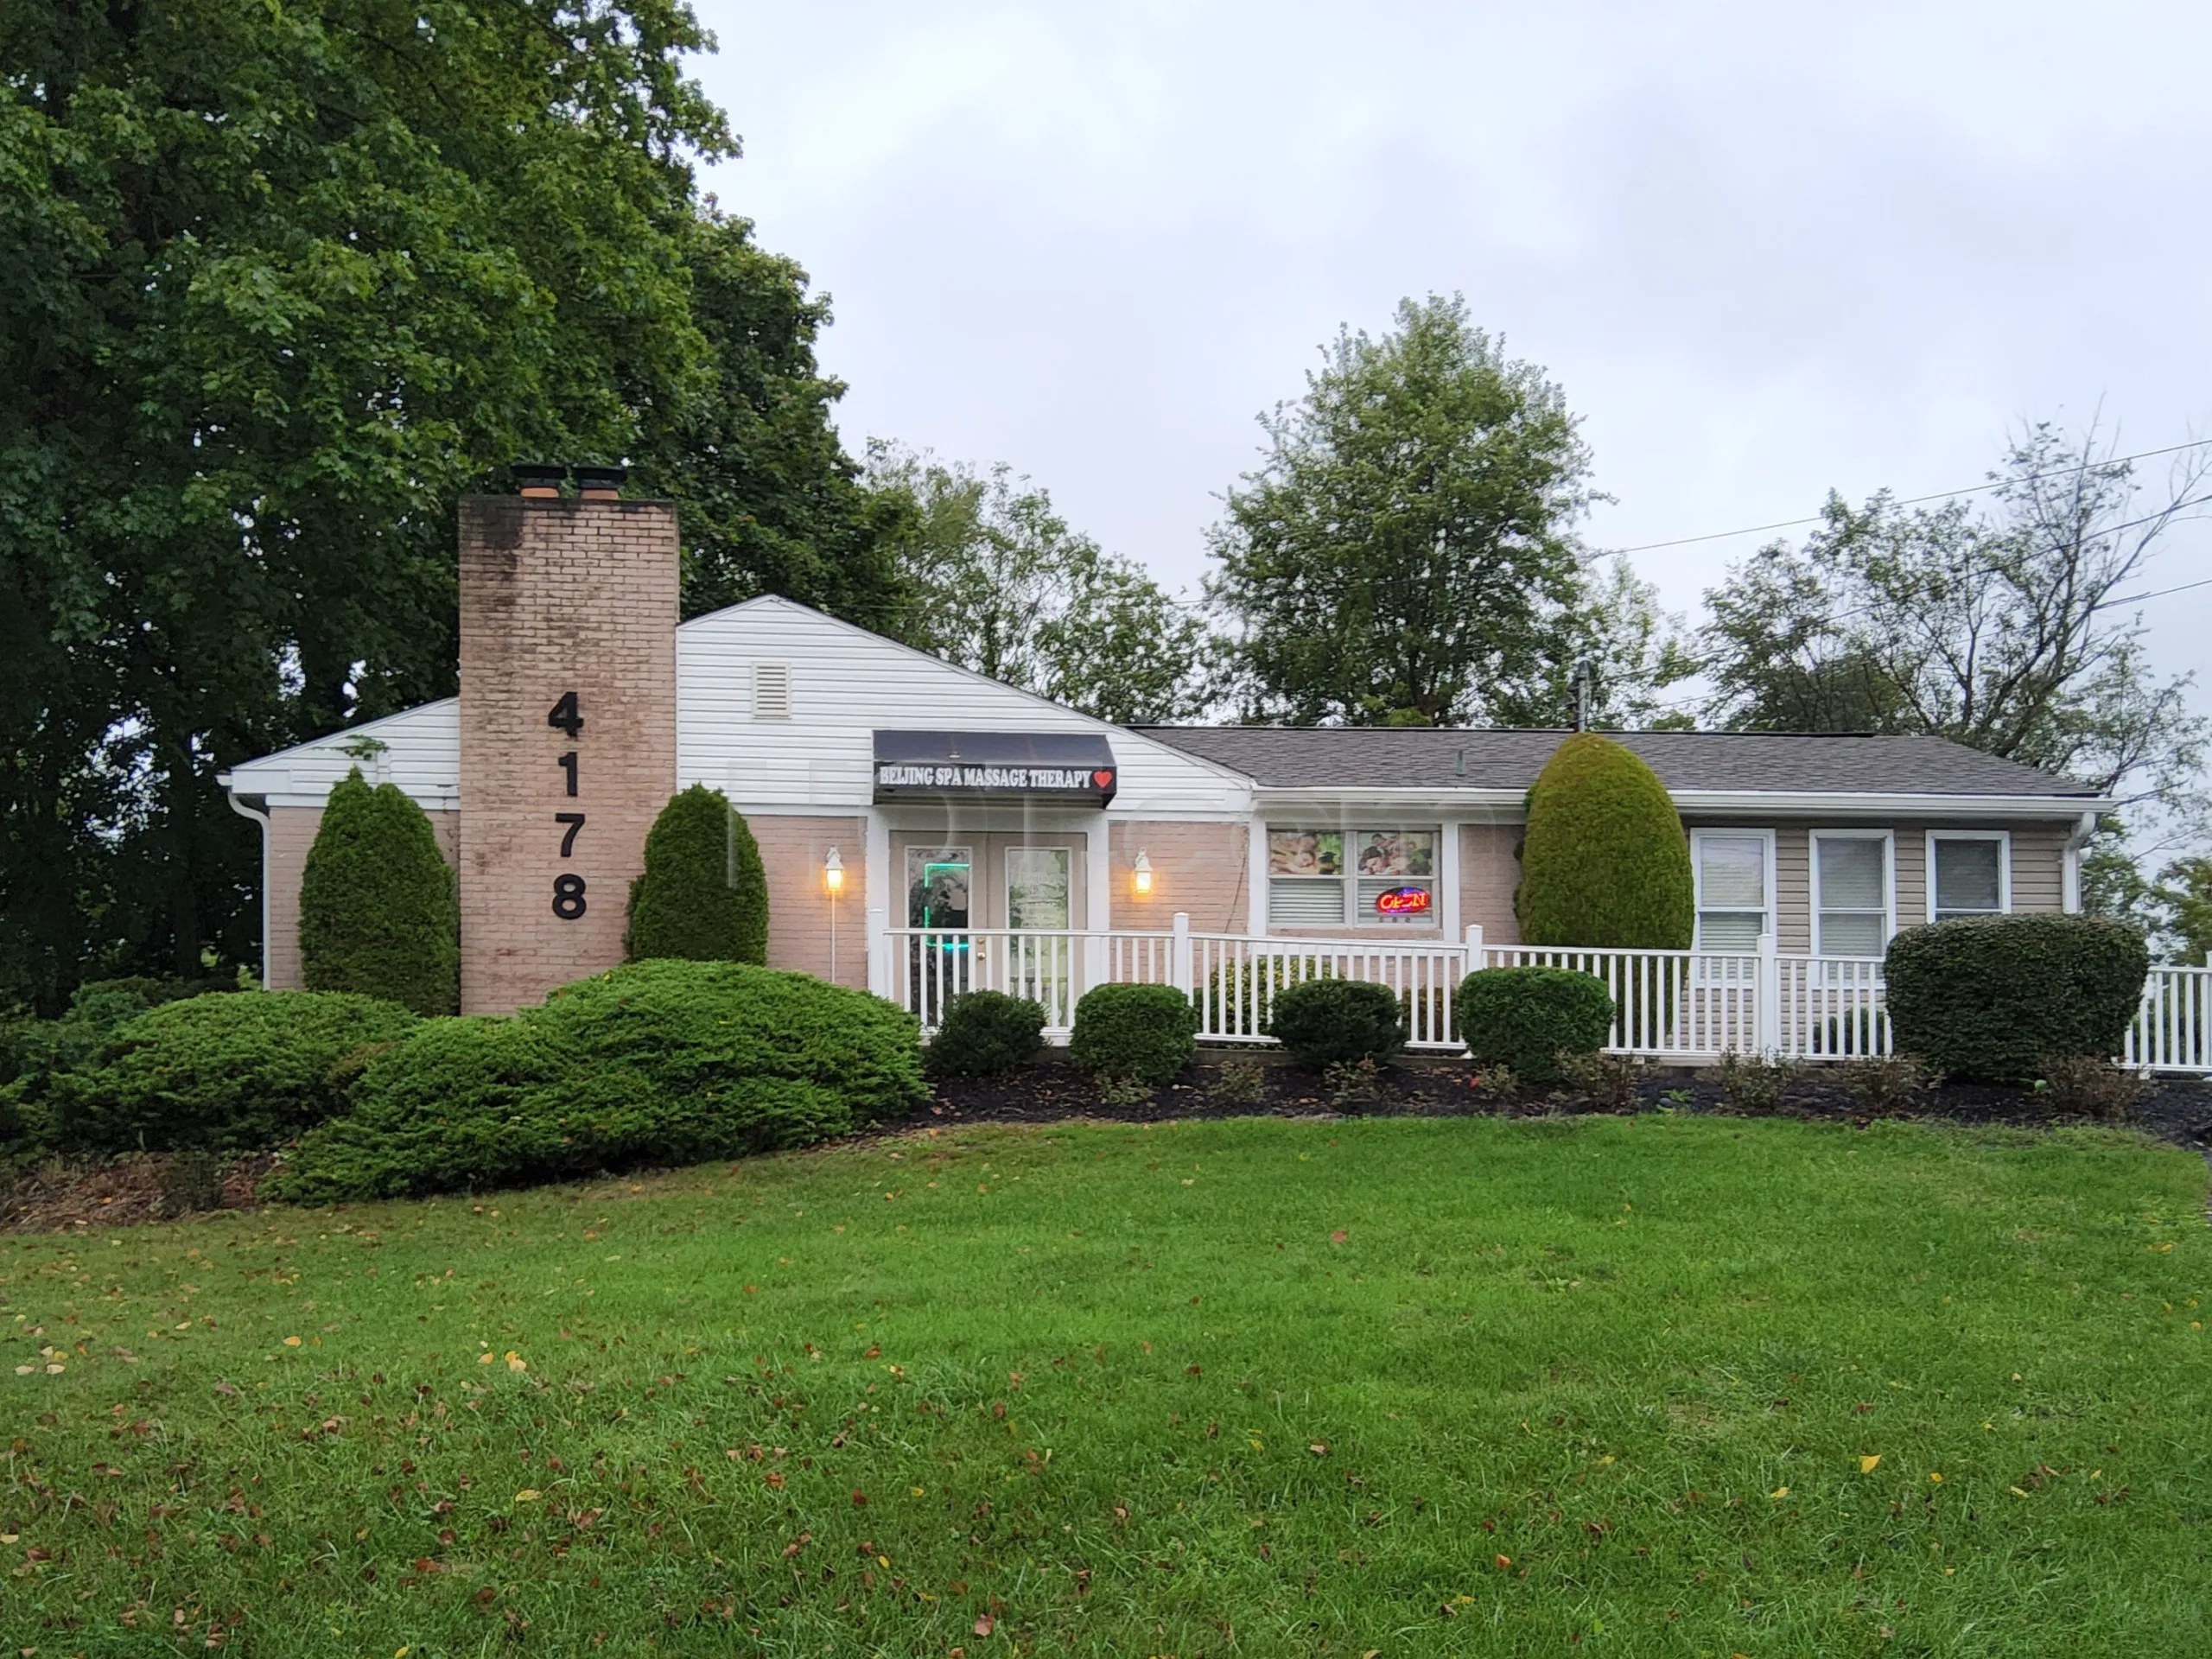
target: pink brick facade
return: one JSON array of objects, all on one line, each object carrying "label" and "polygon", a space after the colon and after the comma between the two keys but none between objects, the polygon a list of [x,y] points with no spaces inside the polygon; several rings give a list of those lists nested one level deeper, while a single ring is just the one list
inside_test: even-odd
[{"label": "pink brick facade", "polygon": [[[866,818],[757,814],[747,819],[760,851],[769,897],[770,931],[767,957],[771,967],[803,971],[859,989],[868,988]],[[824,863],[830,849],[837,850],[843,868],[843,884],[833,904],[824,881]]]},{"label": "pink brick facade", "polygon": [[[461,503],[460,815],[458,862],[461,916],[461,1001],[464,1013],[503,1013],[540,1001],[551,988],[620,963],[627,887],[641,868],[645,836],[676,787],[676,661],[679,551],[675,510],[665,502],[479,497]],[[572,690],[583,723],[574,737],[549,724],[549,712]],[[565,857],[563,811],[586,817]]]},{"label": "pink brick facade", "polygon": [[[1109,832],[1111,927],[1119,930],[1166,931],[1176,911],[1187,912],[1193,931],[1243,933],[1248,929],[1249,887],[1249,826],[1242,821],[1124,821],[1113,823]],[[1154,872],[1151,894],[1139,896],[1134,889],[1135,859],[1139,851],[1146,852]]]},{"label": "pink brick facade", "polygon": [[[321,808],[272,807],[265,843],[268,929],[264,967],[269,989],[298,989],[304,986],[298,931],[301,889],[305,861],[321,822]],[[448,810],[428,812],[441,851],[449,864],[454,863],[459,815]]]}]

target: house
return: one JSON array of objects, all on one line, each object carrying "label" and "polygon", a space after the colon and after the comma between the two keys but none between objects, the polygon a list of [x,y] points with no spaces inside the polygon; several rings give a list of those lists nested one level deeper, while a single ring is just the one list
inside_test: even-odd
[{"label": "house", "polygon": [[[264,826],[265,981],[274,988],[302,982],[296,925],[301,871],[330,788],[356,763],[422,804],[460,874],[464,1007],[503,1012],[621,959],[624,906],[652,819],[676,789],[702,783],[725,791],[758,839],[771,892],[770,962],[913,1001],[919,975],[971,972],[970,939],[1011,929],[1034,984],[1128,976],[1145,937],[1183,936],[1338,942],[1358,950],[1459,950],[1471,926],[1493,945],[1511,945],[1524,794],[1563,734],[1552,731],[1111,726],[779,597],[763,597],[678,624],[675,512],[665,503],[622,499],[604,486],[581,499],[549,494],[472,498],[461,505],[460,694],[237,766],[222,779],[236,808]],[[1948,916],[2079,907],[2079,852],[2104,802],[2092,788],[1933,738],[1669,732],[1620,734],[1658,772],[1690,828],[1700,950],[1876,957],[1897,927]]]}]

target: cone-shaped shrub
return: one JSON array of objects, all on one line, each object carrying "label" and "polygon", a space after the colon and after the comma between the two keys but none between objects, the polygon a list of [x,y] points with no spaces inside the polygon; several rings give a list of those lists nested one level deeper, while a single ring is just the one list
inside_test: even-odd
[{"label": "cone-shaped shrub", "polygon": [[746,823],[719,791],[700,784],[677,794],[659,814],[645,842],[644,873],[632,884],[626,948],[631,960],[665,958],[766,963],[768,916],[766,885],[758,847]]},{"label": "cone-shaped shrub", "polygon": [[1531,788],[1516,910],[1523,942],[1533,944],[1630,949],[1687,949],[1692,942],[1694,899],[1687,836],[1673,802],[1655,772],[1631,751],[1594,733],[1579,733],[1563,741]]},{"label": "cone-shaped shrub", "polygon": [[368,785],[357,767],[332,791],[302,872],[299,934],[305,986],[310,990],[352,993],[394,1002],[424,1015],[452,1014],[458,1008],[459,918],[455,874],[442,856],[428,815],[396,785]]}]

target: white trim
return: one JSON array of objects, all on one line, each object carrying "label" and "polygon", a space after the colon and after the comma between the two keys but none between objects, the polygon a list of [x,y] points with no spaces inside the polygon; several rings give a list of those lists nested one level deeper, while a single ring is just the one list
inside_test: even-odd
[{"label": "white trim", "polygon": [[2094,834],[2099,820],[2099,814],[2084,812],[2064,845],[2062,871],[2062,908],[2066,913],[2079,914],[2082,908],[2081,885],[2082,854],[2088,841]]},{"label": "white trim", "polygon": [[[1761,927],[1762,938],[1775,939],[1777,913],[1776,830],[1770,827],[1746,827],[1701,826],[1689,831],[1693,868],[1694,916],[1693,950],[1702,950],[1701,917],[1705,907],[1702,896],[1702,861],[1699,845],[1704,838],[1758,838],[1764,845],[1764,892],[1765,903]],[[1736,906],[1717,906],[1713,908],[1739,909]]]},{"label": "white trim", "polygon": [[1936,843],[1943,840],[1984,840],[1999,842],[1999,908],[1994,914],[2010,914],[2012,911],[2011,831],[2007,830],[1932,829],[1926,832],[1923,873],[1926,918],[1930,924],[1936,920]]},{"label": "white trim", "polygon": [[1884,918],[1882,937],[1884,949],[1897,930],[1894,831],[1887,829],[1817,827],[1809,830],[1808,866],[1808,939],[1815,956],[1824,955],[1821,927],[1821,898],[1820,842],[1824,838],[1880,841],[1883,848]]},{"label": "white trim", "polygon": [[1250,815],[1248,839],[1248,912],[1247,931],[1251,937],[1266,938],[1268,929],[1268,874],[1266,817],[1263,811],[1255,810]]}]

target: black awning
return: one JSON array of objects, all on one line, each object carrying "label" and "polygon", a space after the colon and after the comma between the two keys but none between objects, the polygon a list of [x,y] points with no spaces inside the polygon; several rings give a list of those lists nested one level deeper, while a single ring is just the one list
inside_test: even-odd
[{"label": "black awning", "polygon": [[874,800],[880,802],[916,798],[944,797],[1041,799],[1103,806],[1114,798],[1118,766],[1104,735],[1085,733],[959,732],[878,730],[874,733]]}]

